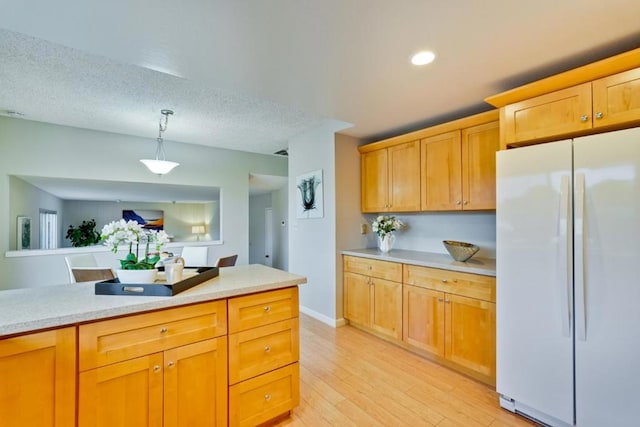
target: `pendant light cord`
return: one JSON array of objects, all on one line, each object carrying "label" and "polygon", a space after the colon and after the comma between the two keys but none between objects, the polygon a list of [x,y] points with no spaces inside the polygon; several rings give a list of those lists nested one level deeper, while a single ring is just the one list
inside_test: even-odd
[{"label": "pendant light cord", "polygon": [[[173,114],[173,110],[166,110],[162,109],[161,113],[165,118],[161,117],[159,123],[159,133],[157,139],[156,160],[160,160],[165,161],[165,154],[163,142],[162,133],[166,131],[168,123],[168,116]],[[164,119],[164,124],[162,123]]]}]

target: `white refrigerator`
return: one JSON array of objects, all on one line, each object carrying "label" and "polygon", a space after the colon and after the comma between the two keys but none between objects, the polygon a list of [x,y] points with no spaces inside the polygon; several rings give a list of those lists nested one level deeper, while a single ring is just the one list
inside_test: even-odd
[{"label": "white refrigerator", "polygon": [[636,409],[640,401],[640,128],[636,128],[503,151],[497,154],[497,388],[502,406],[552,426],[609,427],[640,426],[640,412]]}]

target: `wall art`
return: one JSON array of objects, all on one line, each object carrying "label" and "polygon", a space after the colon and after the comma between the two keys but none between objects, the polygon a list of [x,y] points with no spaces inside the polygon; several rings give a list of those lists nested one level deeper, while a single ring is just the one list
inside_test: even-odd
[{"label": "wall art", "polygon": [[323,170],[319,170],[300,175],[296,177],[296,217],[301,219],[306,218],[322,218],[324,214],[323,209]]}]

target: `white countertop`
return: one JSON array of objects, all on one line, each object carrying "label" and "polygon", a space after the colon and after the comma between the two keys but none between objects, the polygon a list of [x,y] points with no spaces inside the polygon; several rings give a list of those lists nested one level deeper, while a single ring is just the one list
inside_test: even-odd
[{"label": "white countertop", "polygon": [[496,263],[495,259],[481,258],[473,257],[465,262],[459,262],[454,260],[450,255],[446,254],[425,252],[397,249],[393,249],[387,253],[384,253],[375,248],[369,249],[358,249],[342,251],[342,254],[374,259],[422,266],[483,275],[496,277]]},{"label": "white countertop", "polygon": [[8,335],[73,324],[116,316],[166,308],[293,286],[307,282],[305,277],[257,264],[221,268],[219,276],[171,297],[104,295],[94,295],[94,283],[82,283],[33,288],[0,291],[0,336]]}]

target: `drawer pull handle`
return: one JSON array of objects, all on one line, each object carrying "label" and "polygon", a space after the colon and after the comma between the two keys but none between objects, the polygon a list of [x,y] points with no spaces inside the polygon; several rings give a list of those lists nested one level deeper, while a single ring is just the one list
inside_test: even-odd
[{"label": "drawer pull handle", "polygon": [[167,327],[163,327],[160,329],[160,333],[162,334],[166,334],[168,332],[168,328]]},{"label": "drawer pull handle", "polygon": [[271,309],[270,306],[265,306],[264,309],[264,311],[268,313],[268,311],[269,313]]},{"label": "drawer pull handle", "polygon": [[158,372],[162,369],[161,368],[159,365],[154,365],[153,370],[153,371],[157,373]]},{"label": "drawer pull handle", "polygon": [[448,282],[447,279],[442,279],[441,282],[443,283],[447,283]]},{"label": "drawer pull handle", "polygon": [[123,288],[123,292],[144,293],[144,288],[142,287],[136,287],[128,286],[124,286]]},{"label": "drawer pull handle", "polygon": [[266,353],[270,352],[271,348],[268,344],[267,346],[265,346],[264,350]]},{"label": "drawer pull handle", "polygon": [[269,394],[265,394],[264,398],[266,402],[267,401],[270,401],[271,397],[271,395]]},{"label": "drawer pull handle", "polygon": [[169,361],[168,363],[168,367],[171,368],[175,365],[175,362],[173,361]]}]

